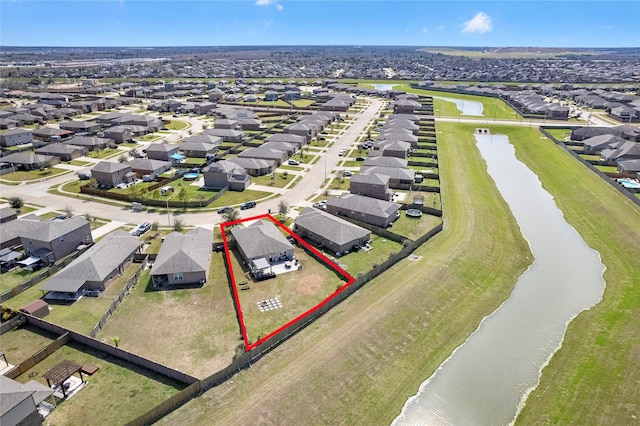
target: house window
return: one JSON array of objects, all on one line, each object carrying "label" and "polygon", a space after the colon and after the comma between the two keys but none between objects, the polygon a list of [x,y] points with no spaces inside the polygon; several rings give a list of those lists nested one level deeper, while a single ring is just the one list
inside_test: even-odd
[{"label": "house window", "polygon": [[184,279],[183,274],[184,273],[179,272],[178,273],[174,273],[173,276],[174,281],[180,281]]}]

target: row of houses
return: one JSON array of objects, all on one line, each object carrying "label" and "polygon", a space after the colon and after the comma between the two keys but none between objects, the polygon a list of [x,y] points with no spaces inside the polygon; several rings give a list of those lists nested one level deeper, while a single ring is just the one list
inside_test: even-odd
[{"label": "row of houses", "polygon": [[581,143],[586,154],[594,154],[599,155],[604,165],[612,165],[617,167],[618,172],[623,173],[640,173],[640,129],[630,126],[624,126],[608,127],[589,127],[577,128],[572,131],[571,139]]},{"label": "row of houses", "polygon": [[4,250],[1,260],[3,267],[14,266],[17,261],[25,268],[31,269],[58,261],[76,251],[93,243],[89,221],[81,216],[75,216],[68,218],[54,218],[44,220],[32,214],[19,218],[15,215],[3,215],[4,224],[0,229],[0,249]]}]

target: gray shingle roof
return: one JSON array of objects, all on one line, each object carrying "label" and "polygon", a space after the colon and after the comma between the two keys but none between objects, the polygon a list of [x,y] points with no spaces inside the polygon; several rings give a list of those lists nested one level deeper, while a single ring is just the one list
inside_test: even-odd
[{"label": "gray shingle roof", "polygon": [[311,208],[304,208],[295,220],[296,224],[336,244],[340,245],[369,236],[371,232],[367,230],[338,217],[317,209]]},{"label": "gray shingle roof", "polygon": [[212,232],[204,228],[198,227],[184,234],[173,232],[166,236],[153,266],[152,275],[160,275],[171,274],[179,272],[185,273],[192,272],[208,272],[210,264],[213,237]]},{"label": "gray shingle roof", "polygon": [[289,242],[272,222],[265,220],[259,220],[247,227],[242,227],[238,226],[231,229],[231,233],[248,258],[257,258],[266,256],[272,253],[279,253],[294,249]]},{"label": "gray shingle roof", "polygon": [[86,281],[99,282],[104,282],[110,275],[114,271],[128,258],[138,250],[142,243],[139,239],[122,230],[116,230],[106,236],[45,283],[40,289],[44,291],[55,291],[74,292],[81,288]]},{"label": "gray shingle roof", "polygon": [[400,206],[401,205],[395,203],[365,196],[347,193],[337,197],[330,197],[327,202],[327,206],[334,206],[341,209],[365,213],[371,216],[378,217],[387,218],[396,213]]}]

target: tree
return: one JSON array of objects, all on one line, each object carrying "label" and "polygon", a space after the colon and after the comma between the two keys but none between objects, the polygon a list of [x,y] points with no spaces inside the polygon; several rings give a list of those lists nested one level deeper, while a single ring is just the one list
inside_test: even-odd
[{"label": "tree", "polygon": [[69,218],[73,217],[74,213],[74,212],[73,208],[69,205],[66,205],[63,210],[63,211],[68,219]]},{"label": "tree", "polygon": [[112,339],[116,347],[119,347],[119,343],[121,339],[117,336],[113,336]]},{"label": "tree", "polygon": [[184,223],[182,219],[180,218],[175,218],[173,228],[173,230],[177,232],[181,232],[182,231],[184,227]]},{"label": "tree", "polygon": [[127,161],[128,160],[128,156],[125,154],[123,154],[118,157],[118,161],[119,163],[123,163]]},{"label": "tree", "polygon": [[7,200],[12,208],[18,211],[22,210],[21,209],[24,205],[24,200],[20,197],[15,196],[17,197],[11,197]]},{"label": "tree", "polygon": [[228,211],[227,209],[223,215],[222,214],[224,222],[232,222],[238,220],[240,217],[239,211],[235,209],[228,209]]},{"label": "tree", "polygon": [[88,213],[84,215],[85,219],[89,222],[91,230],[92,229],[94,229],[95,222],[95,218],[90,214]]},{"label": "tree", "polygon": [[45,170],[50,171],[51,165],[51,161],[49,160],[45,160],[41,165],[41,170]]},{"label": "tree", "polygon": [[281,200],[278,206],[278,212],[284,217],[286,217],[290,209],[288,204],[283,200]]},{"label": "tree", "polygon": [[287,179],[289,174],[288,171],[285,170],[282,174],[282,176],[285,180]]},{"label": "tree", "polygon": [[139,156],[139,152],[136,148],[132,148],[129,152],[129,155],[134,158],[137,158]]},{"label": "tree", "polygon": [[159,228],[159,223],[156,221],[155,221],[151,223],[151,230],[155,232],[157,232]]},{"label": "tree", "polygon": [[188,190],[183,186],[180,190],[178,194],[178,198],[184,203],[184,207],[186,208],[186,203],[188,202],[189,196]]}]

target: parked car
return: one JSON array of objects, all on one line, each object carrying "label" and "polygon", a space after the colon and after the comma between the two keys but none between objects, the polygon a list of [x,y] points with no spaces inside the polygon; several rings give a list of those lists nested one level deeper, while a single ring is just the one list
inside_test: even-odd
[{"label": "parked car", "polygon": [[254,201],[249,201],[242,204],[241,203],[240,209],[243,210],[251,208],[253,208],[256,206],[256,202]]},{"label": "parked car", "polygon": [[141,224],[133,231],[132,230],[132,235],[136,236],[140,236],[142,235],[151,229],[151,225],[149,222],[145,222]]},{"label": "parked car", "polygon": [[346,177],[350,177],[354,174],[350,171],[346,170],[347,171],[343,171],[343,176]]},{"label": "parked car", "polygon": [[233,207],[227,206],[220,208],[217,213],[220,214],[224,214],[228,212],[233,211]]},{"label": "parked car", "polygon": [[355,161],[363,161],[366,159],[363,157],[357,157],[356,156]]},{"label": "parked car", "polygon": [[298,161],[294,160],[288,160],[288,164],[290,165],[297,166],[301,164]]}]

